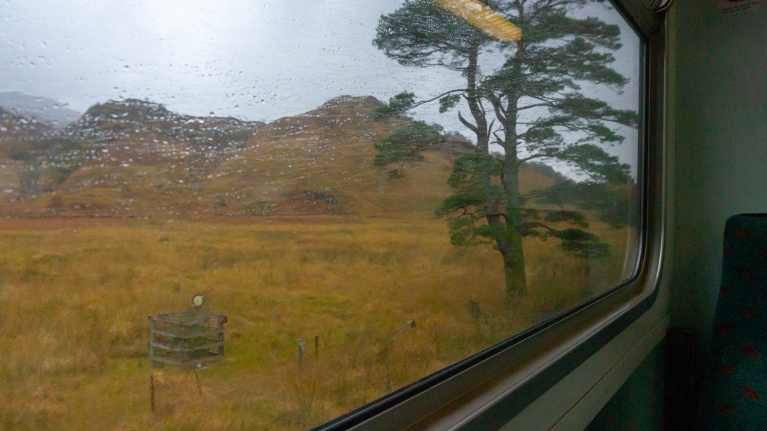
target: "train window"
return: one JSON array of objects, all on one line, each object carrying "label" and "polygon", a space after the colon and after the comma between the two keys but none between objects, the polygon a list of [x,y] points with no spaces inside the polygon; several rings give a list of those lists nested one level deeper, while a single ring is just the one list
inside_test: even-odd
[{"label": "train window", "polygon": [[[141,0],[98,2],[6,0],[0,50],[0,342],[0,422],[5,429],[99,428],[154,429],[307,429],[316,427],[462,361],[632,279],[638,268],[641,234],[642,40],[611,3],[597,0],[435,0],[307,1],[157,2]],[[170,315],[193,319],[187,330],[203,324],[199,316],[223,316],[223,340],[172,334],[165,345],[150,337],[163,332],[152,325]],[[169,355],[148,358],[158,348]]]}]

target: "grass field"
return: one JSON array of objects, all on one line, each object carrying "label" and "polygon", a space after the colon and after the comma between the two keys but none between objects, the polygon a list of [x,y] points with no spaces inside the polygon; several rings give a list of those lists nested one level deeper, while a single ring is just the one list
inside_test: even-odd
[{"label": "grass field", "polygon": [[[529,294],[515,303],[505,303],[502,262],[491,246],[457,249],[450,245],[445,221],[428,218],[369,218],[352,216],[222,218],[217,222],[75,219],[0,219],[0,428],[9,430],[88,429],[150,430],[309,429],[483,349],[621,280],[626,233],[592,222],[592,227],[616,252],[612,257],[588,263],[559,251],[555,241],[525,240]],[[152,370],[147,359],[148,315],[186,310],[193,293],[205,294],[204,311],[227,315],[225,361],[200,371],[201,396],[192,373],[168,368]],[[307,340],[308,352],[304,367],[298,365],[298,338]],[[156,413],[150,413],[149,375],[155,376]],[[471,312],[470,301],[479,303],[480,315]],[[314,336],[319,338],[319,351],[315,355]],[[415,320],[415,329],[405,322]]]}]

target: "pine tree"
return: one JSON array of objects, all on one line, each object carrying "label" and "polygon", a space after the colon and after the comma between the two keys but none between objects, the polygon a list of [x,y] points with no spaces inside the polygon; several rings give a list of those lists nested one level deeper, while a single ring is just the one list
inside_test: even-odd
[{"label": "pine tree", "polygon": [[[598,210],[616,226],[627,218],[628,204],[612,193],[608,183],[630,183],[630,168],[602,148],[623,143],[624,137],[615,131],[614,125],[638,127],[638,116],[635,111],[614,109],[607,102],[581,94],[583,83],[607,86],[619,92],[629,81],[609,66],[616,60],[611,52],[620,49],[620,28],[593,18],[574,18],[572,11],[600,0],[489,0],[484,2],[522,30],[521,40],[514,42],[498,41],[429,0],[406,0],[403,6],[390,15],[381,17],[373,44],[401,64],[418,67],[440,67],[459,72],[465,79],[465,87],[448,89],[436,97],[418,101],[413,93],[403,93],[391,99],[391,103],[379,110],[378,119],[402,114],[417,106],[439,100],[439,112],[446,112],[464,100],[471,118],[466,118],[458,110],[457,119],[475,135],[475,149],[457,159],[448,183],[455,192],[436,209],[437,216],[447,218],[453,244],[458,246],[490,242],[503,257],[508,297],[524,296],[526,284],[523,237],[558,238],[564,251],[585,259],[607,255],[608,247],[596,235],[582,230],[588,226],[582,213],[562,209],[567,202],[584,209]],[[559,181],[551,189],[522,196],[519,187],[519,171],[522,164],[535,159],[553,159],[567,164],[589,178],[587,182]],[[483,76],[478,59],[488,49],[504,56],[505,61],[499,69]],[[540,212],[523,208],[526,198],[560,205],[559,215],[542,217]],[[382,145],[377,158],[382,165],[408,161]],[[575,227],[558,231],[545,223],[569,220]],[[490,154],[491,144],[500,145],[504,154]],[[520,121],[520,116],[535,118],[531,121]]]}]

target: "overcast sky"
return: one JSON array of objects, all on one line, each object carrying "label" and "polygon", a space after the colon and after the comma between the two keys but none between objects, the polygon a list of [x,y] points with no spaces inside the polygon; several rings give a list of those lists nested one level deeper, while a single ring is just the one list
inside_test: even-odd
[{"label": "overcast sky", "polygon": [[[95,102],[131,97],[164,103],[170,110],[195,115],[218,115],[268,121],[310,110],[339,95],[372,95],[383,101],[405,89],[421,98],[438,95],[446,89],[461,88],[462,77],[457,73],[437,68],[421,69],[399,65],[371,45],[380,15],[392,13],[403,0],[79,0],[0,0],[0,92],[19,91],[32,95],[53,98],[82,113]],[[616,55],[615,70],[632,79],[622,96],[605,89],[595,94],[622,109],[638,108],[639,39],[617,13],[601,5],[580,12],[621,26],[624,47]],[[435,105],[420,107],[414,116],[469,134],[457,121],[455,112],[439,115]],[[482,60],[487,71],[501,59],[487,54]],[[634,166],[636,157],[623,150],[612,150]],[[625,135],[636,135],[630,130],[621,130]]]}]

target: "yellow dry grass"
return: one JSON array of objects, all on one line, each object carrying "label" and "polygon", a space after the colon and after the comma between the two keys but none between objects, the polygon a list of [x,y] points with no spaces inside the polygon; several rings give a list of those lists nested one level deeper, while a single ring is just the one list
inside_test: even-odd
[{"label": "yellow dry grass", "polygon": [[[12,220],[0,220],[0,388],[0,429],[238,430],[243,429],[309,429],[483,349],[621,280],[627,230],[616,231],[591,223],[616,255],[589,265],[558,250],[555,241],[525,240],[529,292],[525,298],[505,306],[503,272],[498,254],[489,246],[456,249],[450,245],[445,221],[428,218],[379,218],[316,216],[302,218],[259,218],[235,224],[145,220],[97,221],[42,220],[14,228]],[[226,315],[226,361],[199,372],[203,395],[198,394],[193,374],[173,369],[151,370],[147,359],[148,315],[186,310],[193,293],[205,294],[205,310]],[[155,375],[157,411],[150,413],[149,374]],[[298,369],[298,338],[307,340],[306,365]],[[480,317],[471,316],[470,300],[479,303]],[[415,329],[407,329],[407,320],[416,320]],[[314,348],[314,336],[319,338],[318,356]]]}]

